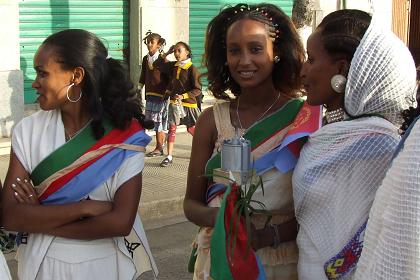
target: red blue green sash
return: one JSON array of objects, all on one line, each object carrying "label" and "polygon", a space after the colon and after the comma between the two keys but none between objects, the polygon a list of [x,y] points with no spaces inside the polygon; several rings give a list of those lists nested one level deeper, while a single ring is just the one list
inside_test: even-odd
[{"label": "red blue green sash", "polygon": [[[243,137],[251,141],[251,151],[256,158],[253,163],[258,175],[260,175],[274,167],[281,172],[287,172],[293,169],[296,164],[300,151],[308,136],[319,128],[321,124],[321,106],[310,106],[301,100],[296,99],[289,102],[282,109],[251,127]],[[207,203],[217,196],[224,194],[215,224],[211,241],[211,263],[210,276],[214,279],[232,279],[237,280],[241,279],[260,280],[265,279],[264,268],[252,249],[246,247],[248,238],[244,217],[238,217],[235,210],[238,194],[236,185],[228,186],[221,184],[212,184],[207,191]],[[213,169],[220,167],[220,152],[209,160],[206,167],[206,174],[211,174]],[[237,236],[236,241],[227,237],[227,233],[232,233],[232,226],[236,227]],[[232,217],[237,223],[231,223]]]},{"label": "red blue green sash", "polygon": [[[301,99],[294,99],[287,103],[278,111],[274,113],[250,127],[243,137],[251,141],[251,151],[254,158],[253,166],[259,175],[272,168],[276,168],[282,172],[287,172],[295,167],[300,151],[308,136],[320,127],[322,118],[320,106],[310,106]],[[206,167],[206,174],[211,176],[213,169],[221,167],[221,157],[220,153],[216,153],[208,161]]]},{"label": "red blue green sash", "polygon": [[149,143],[151,139],[144,131],[137,120],[133,120],[127,129],[122,130],[113,127],[109,121],[104,121],[105,135],[100,139],[96,141],[89,125],[75,137],[52,153],[39,163],[33,171],[30,177],[38,193],[40,202],[44,204],[63,204],[78,201],[87,197],[89,193],[95,189],[115,173],[125,160],[136,153],[144,151],[144,147]]},{"label": "red blue green sash", "polygon": [[213,279],[236,280],[248,279],[251,280],[262,280],[266,279],[263,267],[258,257],[252,249],[247,247],[247,235],[244,217],[239,217],[239,222],[237,225],[237,239],[232,238],[228,239],[226,232],[230,232],[231,222],[233,217],[233,224],[236,224],[238,217],[235,212],[235,203],[238,199],[237,191],[238,186],[234,184],[232,186],[228,186],[225,193],[219,210],[211,240],[211,262],[210,275]]}]

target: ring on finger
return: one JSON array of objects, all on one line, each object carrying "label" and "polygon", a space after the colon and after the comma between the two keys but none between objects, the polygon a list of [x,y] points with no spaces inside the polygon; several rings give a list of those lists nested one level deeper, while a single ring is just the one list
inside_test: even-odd
[{"label": "ring on finger", "polygon": [[29,198],[33,197],[33,194],[31,194],[28,196]]}]

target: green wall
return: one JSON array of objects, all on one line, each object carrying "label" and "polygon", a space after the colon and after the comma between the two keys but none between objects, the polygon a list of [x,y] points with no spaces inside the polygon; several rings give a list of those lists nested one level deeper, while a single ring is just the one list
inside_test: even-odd
[{"label": "green wall", "polygon": [[44,39],[51,34],[64,29],[73,28],[85,29],[94,33],[100,37],[109,50],[109,54],[114,58],[123,59],[123,51],[128,53],[129,39],[129,0],[123,0],[19,0],[20,38],[21,69],[24,74],[24,96],[25,104],[35,103],[37,97],[34,89],[32,89],[31,85],[35,77],[35,72],[33,68],[33,58],[37,49]]}]

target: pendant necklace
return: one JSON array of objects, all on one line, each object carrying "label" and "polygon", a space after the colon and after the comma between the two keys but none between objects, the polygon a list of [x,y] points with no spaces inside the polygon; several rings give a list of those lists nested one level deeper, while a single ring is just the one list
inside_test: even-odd
[{"label": "pendant necklace", "polygon": [[[274,102],[253,122],[255,123],[261,120],[272,108],[278,101],[280,99],[281,93],[282,92],[279,92]],[[236,114],[240,128],[241,132],[241,137],[246,133],[248,129],[244,129],[241,122],[239,114],[239,104],[241,95],[239,95],[237,104],[236,109]]]},{"label": "pendant necklace", "polygon": [[64,127],[65,138],[66,142],[70,140],[76,136],[90,124],[92,119],[89,119],[85,125],[75,132],[71,134],[67,132],[67,131]]}]

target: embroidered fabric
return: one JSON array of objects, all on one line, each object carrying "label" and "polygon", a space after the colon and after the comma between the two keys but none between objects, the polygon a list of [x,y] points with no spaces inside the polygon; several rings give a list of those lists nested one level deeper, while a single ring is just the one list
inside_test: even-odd
[{"label": "embroidered fabric", "polygon": [[[408,107],[407,96],[412,95],[415,85],[415,68],[409,51],[390,30],[383,30],[380,24],[373,19],[352,60],[345,93],[345,107],[351,116],[360,117],[354,120],[332,123],[323,127],[312,135],[302,150],[293,177],[293,192],[296,216],[301,228],[298,235],[299,257],[299,279],[346,279],[351,275],[358,260],[358,254],[349,254],[339,257],[345,247],[349,245],[367,220],[370,208],[377,190],[391,161],[399,140],[398,129],[401,123],[400,112]],[[342,265],[335,274],[329,274],[324,270],[335,258]],[[308,268],[315,259],[321,261],[312,268]],[[306,271],[318,271],[319,275],[307,274]],[[380,115],[381,117],[367,117],[367,115]],[[322,269],[314,267],[322,264]]]}]

